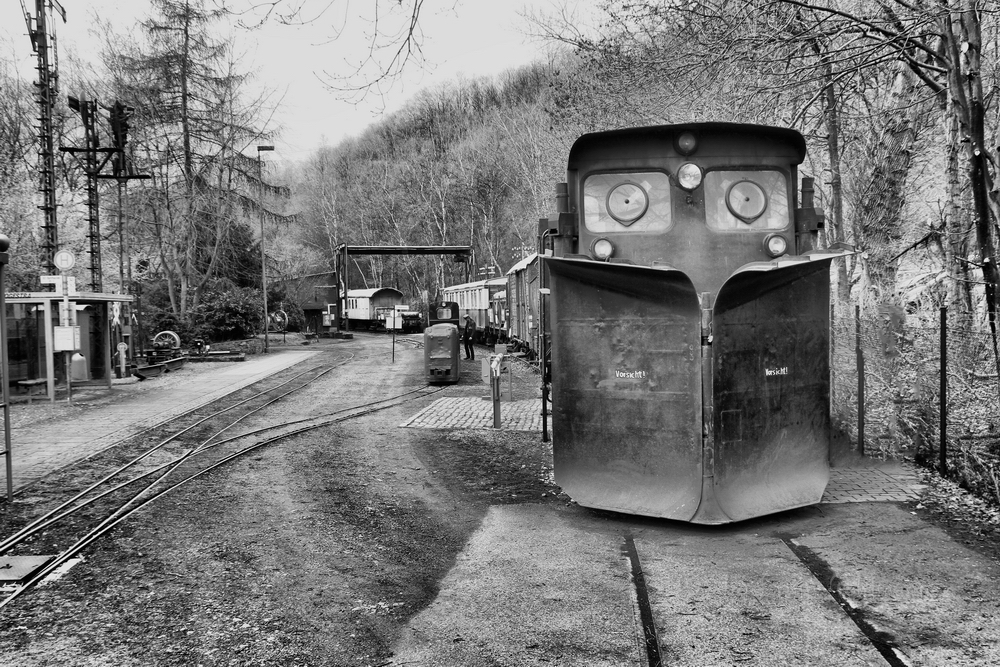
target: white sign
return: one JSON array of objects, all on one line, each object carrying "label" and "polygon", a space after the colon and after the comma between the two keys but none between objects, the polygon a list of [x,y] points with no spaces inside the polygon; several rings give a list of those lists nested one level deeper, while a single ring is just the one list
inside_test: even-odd
[{"label": "white sign", "polygon": [[80,349],[81,342],[80,337],[80,326],[54,326],[54,351],[59,352],[65,352],[76,351]]},{"label": "white sign", "polygon": [[57,291],[60,291],[60,285],[62,295],[76,296],[78,294],[76,286],[76,280],[74,276],[58,275],[43,275],[39,277],[41,284],[51,284],[57,286]]},{"label": "white sign", "polygon": [[53,264],[61,271],[67,271],[73,268],[75,264],[75,258],[73,254],[66,250],[60,250],[53,255]]}]

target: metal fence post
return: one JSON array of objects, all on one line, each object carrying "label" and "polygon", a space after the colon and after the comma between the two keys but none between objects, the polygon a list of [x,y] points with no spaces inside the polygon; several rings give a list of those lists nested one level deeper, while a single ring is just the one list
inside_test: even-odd
[{"label": "metal fence post", "polygon": [[865,453],[865,367],[862,342],[861,337],[861,326],[860,305],[856,305],[855,309],[856,325],[856,352],[858,380],[858,405],[857,409],[858,433],[858,445],[859,453],[863,456]]},{"label": "metal fence post", "polygon": [[948,390],[947,373],[947,306],[941,306],[940,311],[940,405],[939,411],[940,417],[939,432],[940,430],[939,460],[940,474],[944,477],[947,473],[947,394]]}]

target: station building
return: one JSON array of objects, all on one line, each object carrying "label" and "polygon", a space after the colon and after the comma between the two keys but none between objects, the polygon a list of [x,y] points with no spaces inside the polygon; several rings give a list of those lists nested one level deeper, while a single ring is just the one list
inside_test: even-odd
[{"label": "station building", "polygon": [[[58,292],[35,292],[9,293],[5,295],[9,368],[8,381],[12,396],[24,395],[44,397],[54,401],[57,388],[65,386],[67,375],[74,385],[106,385],[110,390],[116,365],[127,372],[133,338],[132,295],[77,292],[71,289],[67,295]],[[61,321],[69,321],[73,326],[60,326]]]}]

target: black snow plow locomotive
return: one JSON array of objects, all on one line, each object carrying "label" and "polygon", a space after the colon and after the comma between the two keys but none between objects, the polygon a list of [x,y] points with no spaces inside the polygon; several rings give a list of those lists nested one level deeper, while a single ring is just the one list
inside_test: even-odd
[{"label": "black snow plow locomotive", "polygon": [[829,270],[832,260],[852,253],[850,247],[815,249],[823,216],[812,207],[812,179],[804,179],[800,203],[797,168],[806,155],[803,137],[791,129],[722,123],[700,123],[619,130],[584,135],[576,141],[569,156],[567,182],[557,190],[557,214],[540,223],[548,294],[544,298],[553,394],[553,445],[556,482],[582,506],[708,524],[736,521],[819,502],[829,478]]}]

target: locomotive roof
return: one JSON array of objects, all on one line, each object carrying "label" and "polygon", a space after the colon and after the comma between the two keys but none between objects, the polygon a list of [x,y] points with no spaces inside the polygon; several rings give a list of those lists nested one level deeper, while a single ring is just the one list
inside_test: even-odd
[{"label": "locomotive roof", "polygon": [[765,140],[776,141],[788,146],[794,150],[798,158],[796,163],[800,163],[805,159],[806,145],[803,136],[796,130],[789,128],[762,125],[722,122],[689,123],[625,128],[585,134],[579,137],[574,143],[569,156],[570,165],[585,151],[605,146],[616,146],[627,140],[640,140],[644,143],[653,138],[661,138],[668,142],[684,131],[692,131],[702,136],[723,135],[731,135],[744,139],[749,136],[756,135]]}]

